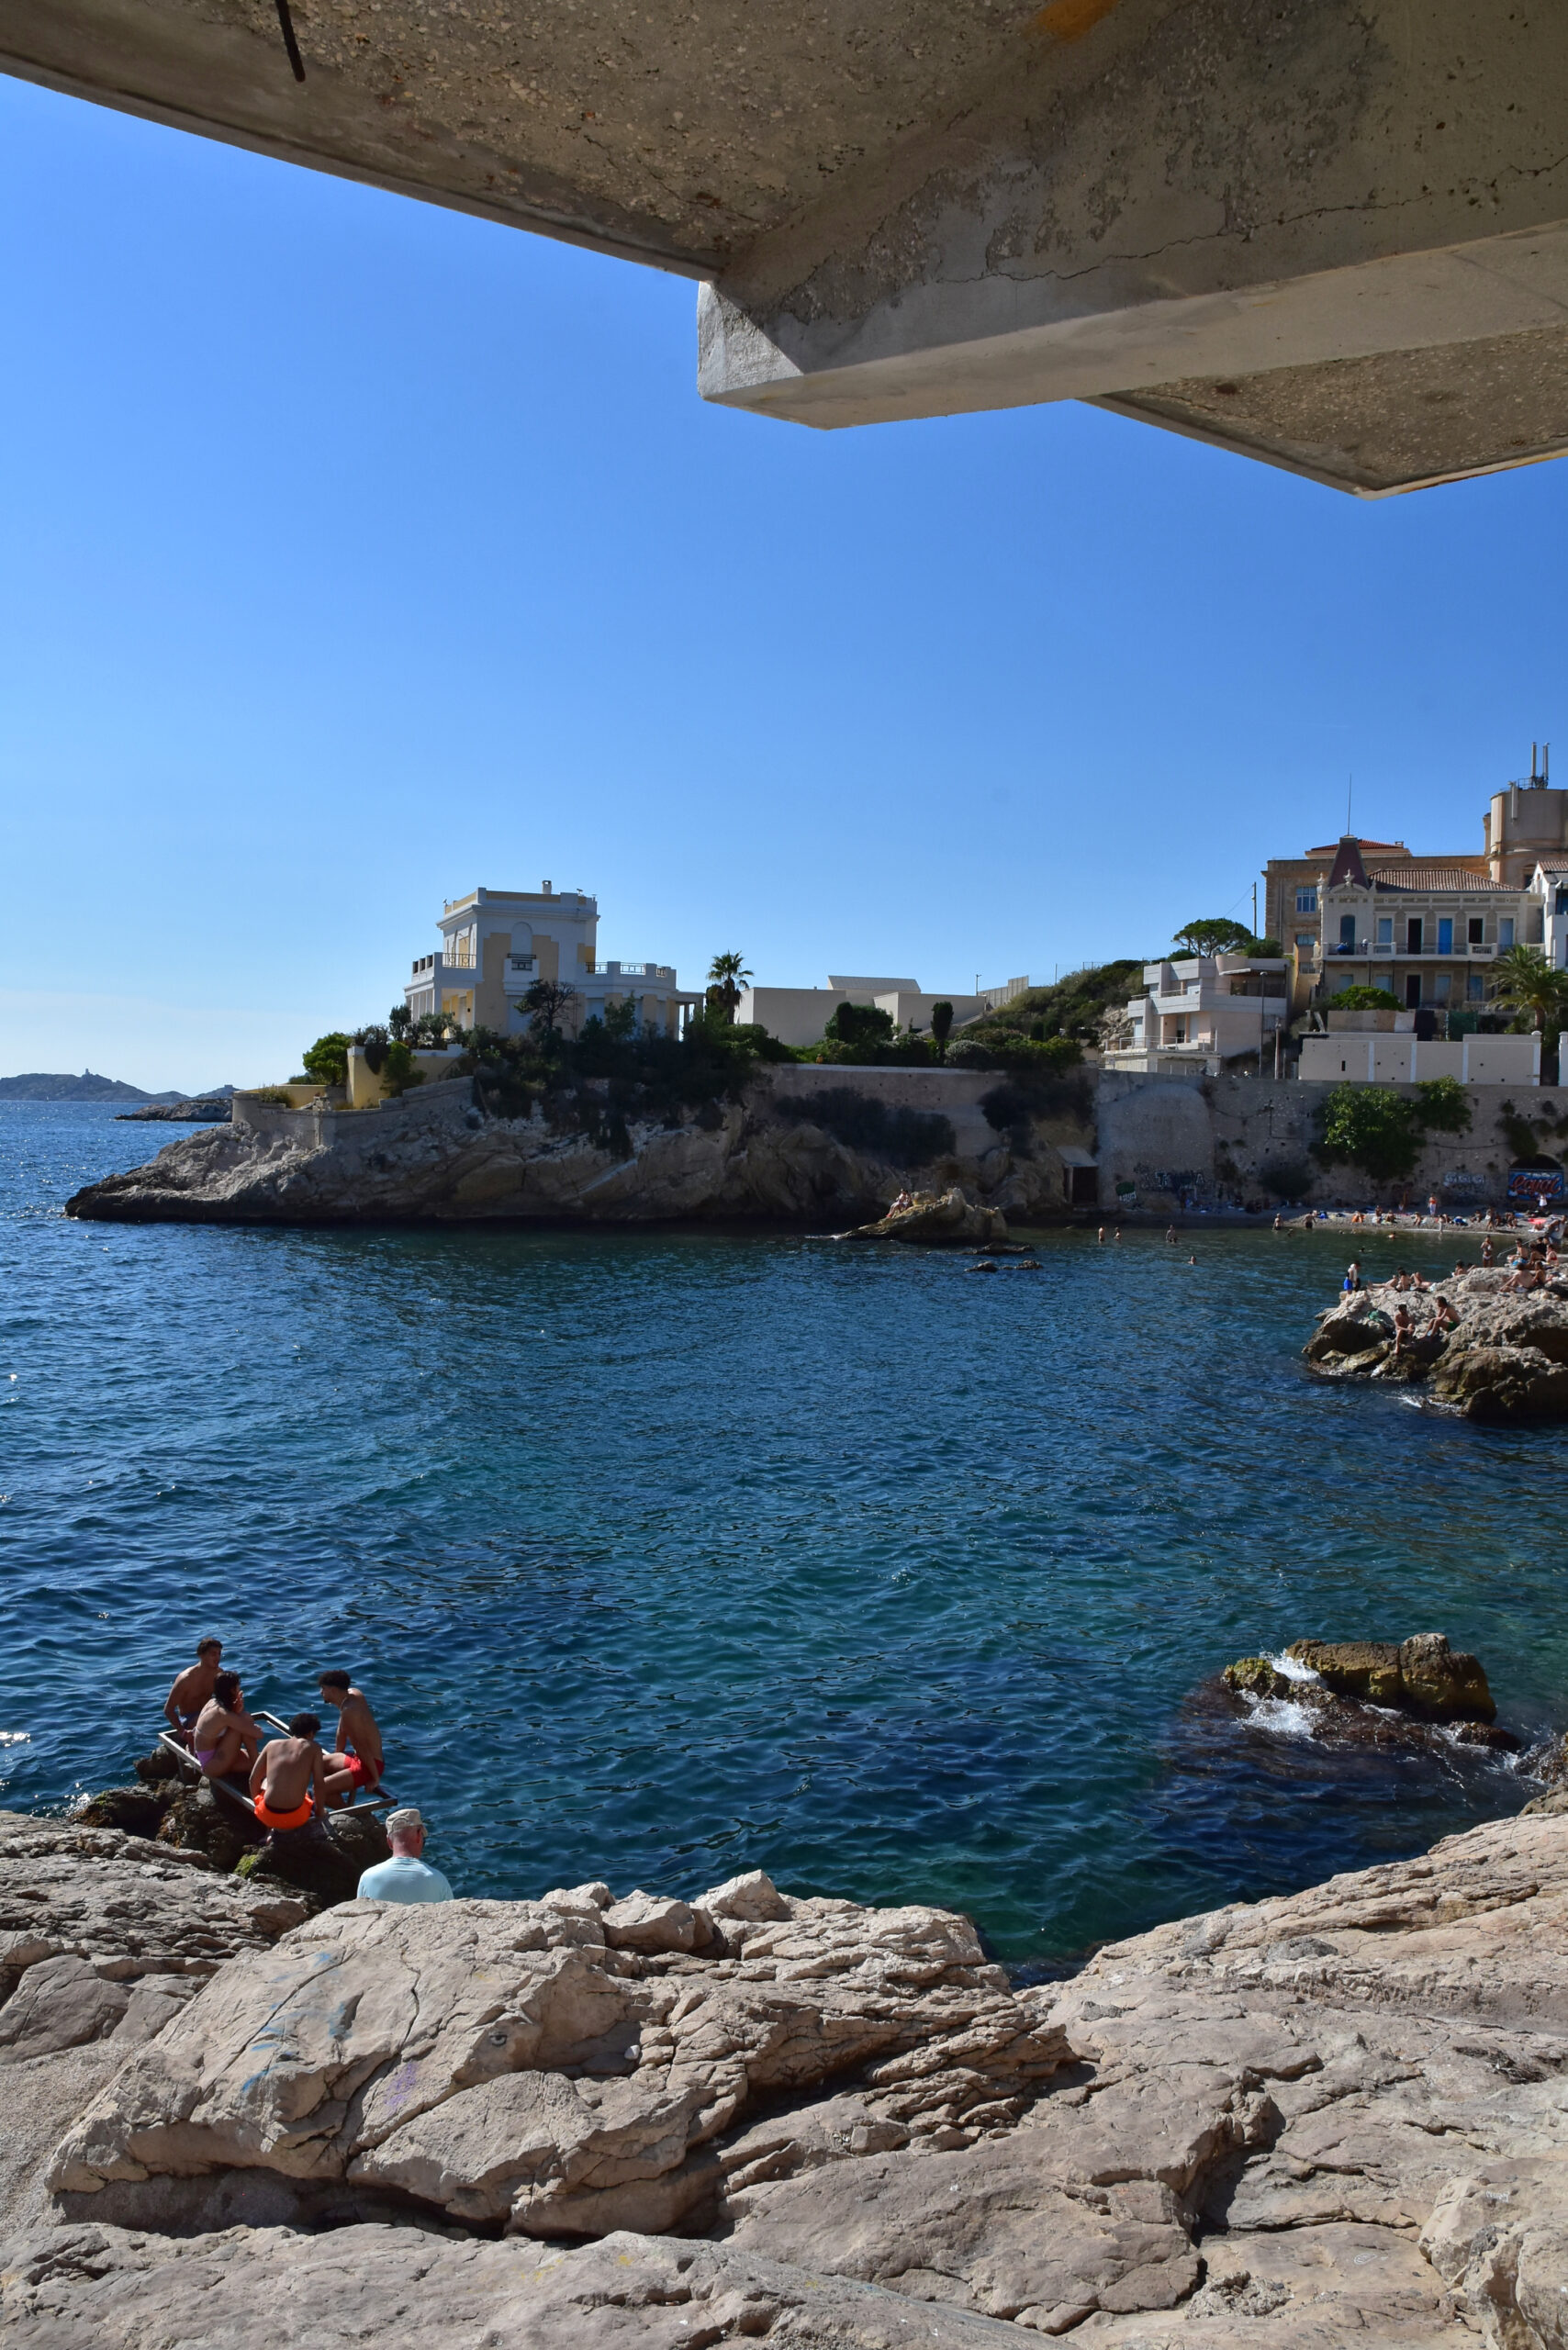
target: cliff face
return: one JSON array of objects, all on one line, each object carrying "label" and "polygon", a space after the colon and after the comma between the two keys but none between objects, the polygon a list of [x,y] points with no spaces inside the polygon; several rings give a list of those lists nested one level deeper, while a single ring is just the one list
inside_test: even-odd
[{"label": "cliff face", "polygon": [[69,1214],[112,1220],[251,1222],[551,1220],[603,1223],[763,1218],[840,1225],[879,1209],[902,1189],[962,1186],[984,1205],[1036,1216],[1060,1208],[1064,1183],[1057,1141],[1092,1136],[1092,1102],[1088,1084],[1062,1087],[1058,1102],[1024,1103],[992,1073],[789,1067],[759,1070],[739,1101],[704,1104],[674,1125],[612,1114],[605,1098],[588,1086],[553,1115],[491,1116],[466,1079],[430,1085],[373,1111],[348,1113],[240,1102],[233,1124],[180,1139],[147,1165],[86,1188],[66,1204]]}]

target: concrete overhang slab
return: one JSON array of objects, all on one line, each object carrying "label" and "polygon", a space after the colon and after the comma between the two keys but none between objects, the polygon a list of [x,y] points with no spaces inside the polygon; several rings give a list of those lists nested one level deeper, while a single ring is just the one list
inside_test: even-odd
[{"label": "concrete overhang slab", "polygon": [[[0,0],[0,66],[50,86],[278,157],[700,278],[699,386],[709,399],[824,428],[1080,397],[1370,497],[1536,460],[1568,447],[1568,9],[1534,0],[1480,14],[1462,0],[804,0],[777,17],[739,0]],[[284,19],[296,38],[304,80],[292,72]]]}]

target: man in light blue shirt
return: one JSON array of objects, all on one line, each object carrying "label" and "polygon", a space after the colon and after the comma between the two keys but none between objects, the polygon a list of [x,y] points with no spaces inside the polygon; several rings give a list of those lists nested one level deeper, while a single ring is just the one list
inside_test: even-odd
[{"label": "man in light blue shirt", "polygon": [[453,1889],[443,1874],[422,1862],[425,1829],[420,1811],[408,1806],[390,1813],[386,1822],[394,1857],[365,1871],[358,1881],[357,1897],[362,1899],[405,1904],[445,1901],[454,1898]]}]

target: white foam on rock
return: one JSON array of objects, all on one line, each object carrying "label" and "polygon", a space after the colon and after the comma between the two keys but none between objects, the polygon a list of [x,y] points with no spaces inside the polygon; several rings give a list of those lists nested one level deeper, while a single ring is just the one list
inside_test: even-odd
[{"label": "white foam on rock", "polygon": [[1320,1675],[1299,1659],[1285,1653],[1269,1656],[1267,1661],[1283,1677],[1294,1683],[1305,1684],[1319,1684]]},{"label": "white foam on rock", "polygon": [[1311,1739],[1315,1733],[1314,1718],[1309,1708],[1300,1701],[1268,1697],[1254,1701],[1251,1718],[1252,1724],[1286,1737]]}]

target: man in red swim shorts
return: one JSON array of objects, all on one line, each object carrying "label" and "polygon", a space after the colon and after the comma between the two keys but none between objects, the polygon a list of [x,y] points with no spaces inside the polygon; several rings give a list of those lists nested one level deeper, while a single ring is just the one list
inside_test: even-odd
[{"label": "man in red swim shorts", "polygon": [[319,1680],[323,1704],[339,1707],[336,1750],[326,1756],[326,1799],[336,1808],[352,1804],[360,1790],[373,1794],[380,1782],[384,1765],[384,1753],[377,1725],[364,1692],[353,1684],[347,1672],[331,1671],[319,1673]]},{"label": "man in red swim shorts", "polygon": [[316,1738],[321,1726],[316,1715],[304,1711],[290,1719],[287,1737],[274,1739],[263,1746],[252,1768],[249,1784],[256,1819],[272,1834],[286,1833],[304,1828],[326,1805],[326,1758]]}]

